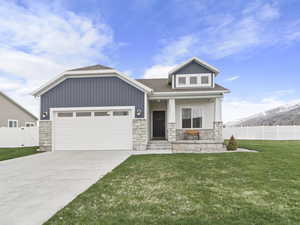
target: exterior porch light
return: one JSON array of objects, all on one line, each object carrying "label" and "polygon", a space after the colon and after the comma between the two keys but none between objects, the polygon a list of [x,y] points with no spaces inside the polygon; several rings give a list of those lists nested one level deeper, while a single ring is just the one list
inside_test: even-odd
[{"label": "exterior porch light", "polygon": [[136,111],[136,115],[139,116],[141,115],[142,111],[141,109],[137,109]]},{"label": "exterior porch light", "polygon": [[42,114],[42,118],[46,118],[48,114],[48,112],[43,112]]}]

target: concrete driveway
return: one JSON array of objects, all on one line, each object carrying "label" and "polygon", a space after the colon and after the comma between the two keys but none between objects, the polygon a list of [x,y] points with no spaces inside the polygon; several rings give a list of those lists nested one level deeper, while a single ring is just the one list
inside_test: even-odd
[{"label": "concrete driveway", "polygon": [[130,156],[130,152],[126,151],[56,151],[58,152],[44,153],[0,162],[0,225],[39,225],[46,221],[59,210],[103,176],[125,160]]}]

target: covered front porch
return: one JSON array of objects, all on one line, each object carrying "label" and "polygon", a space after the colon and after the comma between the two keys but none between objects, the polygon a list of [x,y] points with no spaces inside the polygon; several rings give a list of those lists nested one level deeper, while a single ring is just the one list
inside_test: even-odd
[{"label": "covered front porch", "polygon": [[222,128],[222,117],[221,106],[222,98],[217,98],[177,99],[172,98],[168,99],[157,99],[149,100],[149,135],[149,140],[167,140],[170,142],[186,140],[190,140],[194,142],[196,140],[186,131],[199,131],[199,140],[222,140],[222,134],[220,131]]},{"label": "covered front porch", "polygon": [[[213,96],[215,97],[179,98],[161,98],[149,99],[149,118],[148,133],[149,141],[153,146],[153,143],[160,143],[164,140],[172,145],[172,150],[175,152],[184,152],[188,151],[197,152],[211,149],[213,152],[217,149],[223,148],[222,127],[222,96]],[[200,135],[192,135],[192,133],[198,134]]]}]

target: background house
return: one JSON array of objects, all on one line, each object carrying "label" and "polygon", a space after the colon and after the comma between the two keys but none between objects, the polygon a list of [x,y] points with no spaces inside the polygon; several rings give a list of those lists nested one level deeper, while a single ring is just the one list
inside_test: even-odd
[{"label": "background house", "polygon": [[37,122],[38,118],[31,113],[22,106],[9,97],[7,95],[0,91],[0,127],[32,127],[37,125]]}]

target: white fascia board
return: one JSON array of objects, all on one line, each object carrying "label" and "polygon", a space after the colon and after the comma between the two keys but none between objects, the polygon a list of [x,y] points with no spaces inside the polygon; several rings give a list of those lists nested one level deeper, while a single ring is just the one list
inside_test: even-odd
[{"label": "white fascia board", "polygon": [[199,91],[187,92],[189,91],[185,92],[154,92],[150,95],[153,96],[176,96],[193,95],[200,95],[219,94],[230,93],[230,91],[229,90],[225,90],[223,91]]},{"label": "white fascia board", "polygon": [[201,65],[202,65],[207,68],[213,71],[215,74],[216,76],[219,72],[219,70],[215,67],[202,60],[201,60],[196,57],[194,57],[181,64],[172,69],[169,73],[169,75],[172,74],[182,68],[186,65],[193,61],[194,60]]},{"label": "white fascia board", "polygon": [[116,70],[84,70],[82,71],[67,71],[60,74],[56,77],[48,82],[38,89],[32,93],[33,96],[38,97],[40,96],[63,81],[68,78],[92,77],[97,77],[98,74],[99,76],[99,77],[103,77],[106,75],[99,75],[100,74],[107,74],[107,76],[115,76],[134,86],[135,87],[144,92],[152,92],[152,89],[131,78],[124,74],[123,74]]},{"label": "white fascia board", "polygon": [[195,96],[197,95],[193,96],[188,95],[186,96],[153,96],[149,97],[150,100],[154,100],[171,99],[205,99],[209,98],[213,99],[218,98],[223,98],[223,95],[205,95],[199,96],[201,95]]}]

